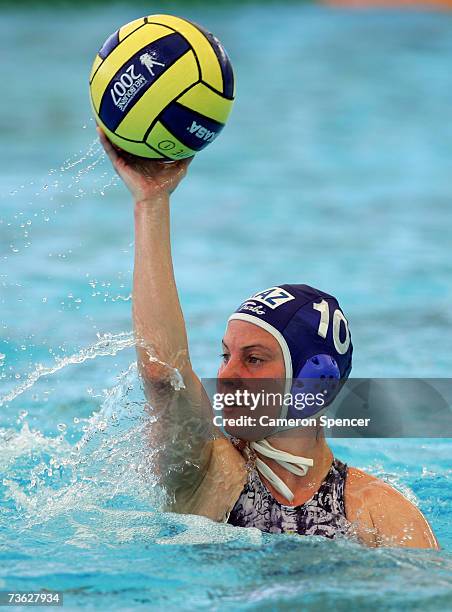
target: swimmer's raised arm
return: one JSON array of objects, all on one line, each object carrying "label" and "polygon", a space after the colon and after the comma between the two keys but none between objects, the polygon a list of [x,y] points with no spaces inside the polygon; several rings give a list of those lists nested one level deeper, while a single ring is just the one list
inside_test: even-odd
[{"label": "swimmer's raised arm", "polygon": [[[149,430],[149,442],[153,453],[154,469],[158,469],[161,482],[174,498],[172,508],[178,511],[205,514],[215,518],[215,510],[203,510],[199,505],[206,496],[203,491],[207,485],[205,478],[218,463],[218,448],[222,458],[227,455],[229,464],[234,467],[234,461],[228,458],[231,453],[240,463],[241,457],[226,439],[211,441],[218,431],[214,432],[209,402],[201,383],[191,367],[186,329],[174,276],[171,253],[169,200],[171,195],[185,175],[192,159],[180,160],[170,164],[138,158],[118,153],[99,128],[101,142],[115,169],[130,191],[134,200],[135,234],[135,252],[133,286],[133,319],[138,367],[152,411],[153,422]],[[174,387],[174,367],[182,374],[184,388],[178,392]],[[212,499],[210,482],[208,498]]]}]

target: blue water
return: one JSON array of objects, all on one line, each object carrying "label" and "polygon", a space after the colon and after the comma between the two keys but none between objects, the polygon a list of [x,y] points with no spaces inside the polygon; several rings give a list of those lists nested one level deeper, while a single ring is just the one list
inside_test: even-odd
[{"label": "blue water", "polygon": [[[161,513],[160,495],[145,462],[143,395],[135,372],[130,309],[133,245],[131,201],[97,145],[87,96],[87,78],[93,56],[103,39],[121,24],[162,7],[116,5],[82,9],[3,10],[0,25],[0,51],[2,59],[0,202],[0,463],[2,477],[0,515],[0,590],[61,589],[68,607],[96,609],[266,610],[275,609],[446,609],[452,607],[451,445],[448,440],[339,441],[332,445],[338,457],[397,486],[426,514],[442,546],[442,551],[368,550],[349,542],[271,535],[216,524],[202,518]],[[214,8],[164,7],[208,26],[223,40],[235,65],[238,99],[225,132],[190,166],[190,175],[173,197],[173,245],[176,275],[189,332],[193,365],[200,376],[215,376],[226,317],[252,291],[283,282],[306,282],[337,295],[349,319],[355,347],[355,376],[449,376],[451,369],[451,264],[452,16],[446,13],[343,11],[311,6],[255,5]]]}]

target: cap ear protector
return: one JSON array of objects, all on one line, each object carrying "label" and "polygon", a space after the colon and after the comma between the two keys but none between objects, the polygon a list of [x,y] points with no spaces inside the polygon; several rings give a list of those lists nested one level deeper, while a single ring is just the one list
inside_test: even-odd
[{"label": "cap ear protector", "polygon": [[320,354],[309,357],[303,366],[293,380],[291,392],[293,399],[293,403],[289,406],[286,417],[289,418],[307,418],[311,417],[331,404],[340,389],[340,372],[339,367],[335,359],[331,356],[327,354]]}]

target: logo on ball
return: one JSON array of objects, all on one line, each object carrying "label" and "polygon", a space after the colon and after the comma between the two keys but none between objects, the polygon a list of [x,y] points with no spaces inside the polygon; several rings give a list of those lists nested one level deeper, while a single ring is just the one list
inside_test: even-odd
[{"label": "logo on ball", "polygon": [[206,128],[200,124],[199,125],[196,121],[192,121],[192,125],[187,127],[187,129],[190,133],[203,140],[209,142],[213,141],[217,134],[216,132],[210,131]]},{"label": "logo on ball", "polygon": [[154,59],[150,53],[145,53],[140,56],[140,60],[141,64],[145,66],[151,75],[152,76],[154,77],[155,75],[153,71],[153,66],[158,66],[165,67],[165,64],[157,61]]},{"label": "logo on ball", "polygon": [[167,151],[175,148],[175,143],[169,140],[160,141],[158,145],[159,149]]},{"label": "logo on ball", "polygon": [[143,74],[136,75],[134,66],[132,63],[114,84],[111,90],[111,94],[113,102],[120,110],[124,112],[128,105],[138,92],[145,84],[147,81]]}]

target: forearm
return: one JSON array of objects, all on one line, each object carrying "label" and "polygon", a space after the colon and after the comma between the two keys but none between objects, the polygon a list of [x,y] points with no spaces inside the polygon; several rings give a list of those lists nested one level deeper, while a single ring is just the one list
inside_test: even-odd
[{"label": "forearm", "polygon": [[151,201],[135,202],[135,253],[133,287],[133,322],[137,345],[137,356],[142,373],[148,373],[150,377],[160,369],[157,362],[148,357],[156,359],[182,371],[189,365],[188,346],[185,324],[179,300],[175,281],[171,254],[170,231],[169,196],[165,193],[156,197]]}]

